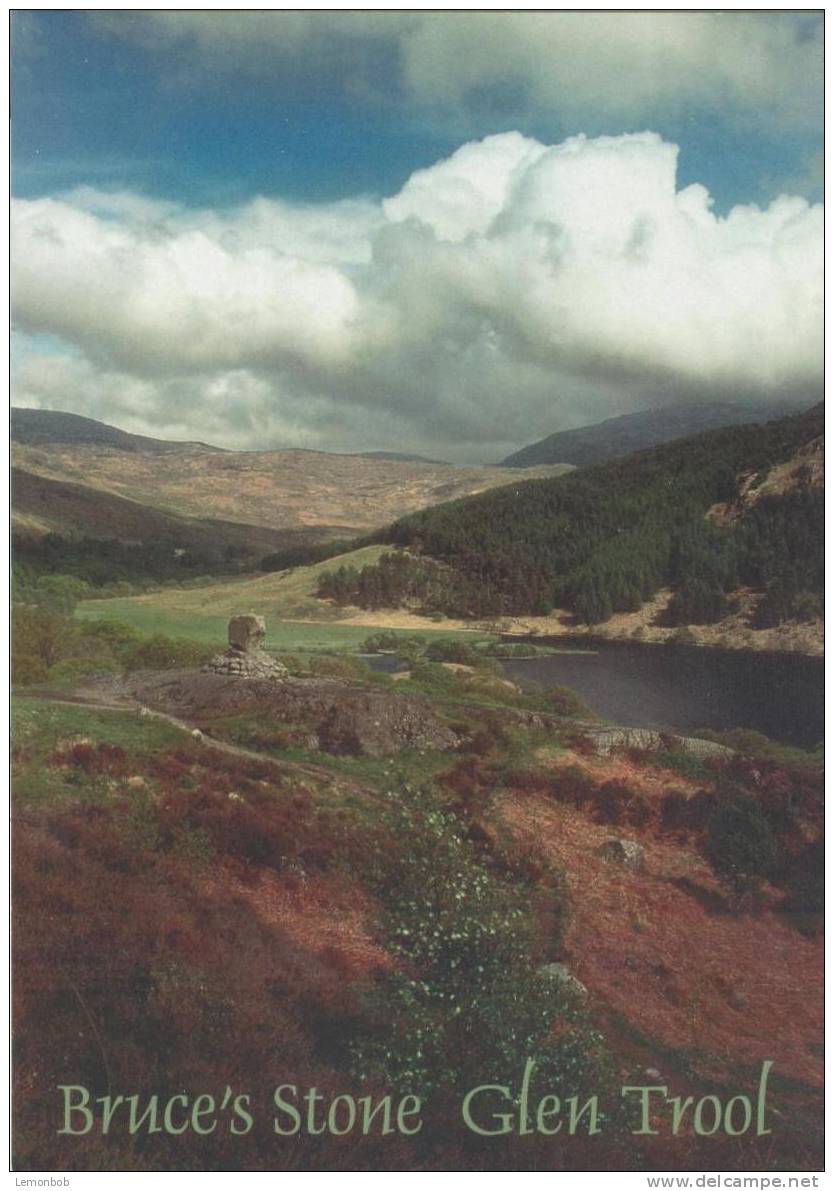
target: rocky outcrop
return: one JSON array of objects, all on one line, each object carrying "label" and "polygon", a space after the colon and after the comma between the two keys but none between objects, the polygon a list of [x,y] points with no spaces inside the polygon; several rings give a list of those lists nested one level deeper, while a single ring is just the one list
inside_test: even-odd
[{"label": "rocky outcrop", "polygon": [[825,479],[824,436],[820,436],[811,440],[798,449],[789,459],[764,471],[746,471],[736,478],[736,493],[730,501],[712,506],[707,515],[711,520],[723,525],[732,524],[742,519],[758,502],[767,497],[780,496],[793,492],[824,487]]},{"label": "rocky outcrop", "polygon": [[616,750],[633,748],[641,750],[656,751],[662,749],[670,749],[686,752],[698,758],[719,757],[731,757],[735,751],[727,747],[713,742],[692,737],[684,737],[651,729],[616,727],[601,727],[597,725],[588,724],[582,726],[583,735],[590,739],[599,754],[606,755]]},{"label": "rocky outcrop", "polygon": [[145,706],[197,723],[238,715],[257,715],[267,730],[270,723],[303,726],[309,733],[312,744],[332,754],[386,756],[408,749],[445,750],[456,747],[459,737],[435,715],[428,700],[418,696],[394,694],[384,690],[352,687],[337,680],[287,678],[281,682],[256,678],[243,682],[229,674],[205,671],[138,673],[122,683],[122,694]]}]

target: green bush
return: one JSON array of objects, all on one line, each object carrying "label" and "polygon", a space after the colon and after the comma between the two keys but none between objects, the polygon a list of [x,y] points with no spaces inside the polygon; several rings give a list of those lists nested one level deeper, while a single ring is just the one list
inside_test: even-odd
[{"label": "green bush", "polygon": [[452,640],[439,640],[430,642],[425,651],[425,656],[429,661],[454,663],[472,666],[477,666],[483,663],[483,657],[481,653],[464,641]]},{"label": "green bush", "polygon": [[789,892],[784,904],[785,908],[793,912],[808,913],[823,913],[825,908],[825,851],[824,840],[820,839],[807,845],[795,859],[788,876]]},{"label": "green bush", "polygon": [[106,649],[87,653],[82,656],[64,658],[55,664],[49,671],[49,679],[64,682],[87,677],[117,673],[120,669],[119,663],[110,651]]},{"label": "green bush", "polygon": [[49,672],[47,667],[41,658],[32,653],[23,653],[15,651],[12,656],[12,668],[11,673],[12,683],[18,686],[23,686],[41,683],[47,680]]},{"label": "green bush", "polygon": [[115,619],[106,618],[104,619],[85,622],[82,631],[83,637],[90,641],[106,643],[117,656],[128,651],[128,649],[143,640],[138,630],[127,622]]},{"label": "green bush", "polygon": [[212,647],[189,639],[168,637],[161,634],[156,634],[139,642],[128,649],[124,656],[124,667],[129,672],[142,669],[156,670],[196,668],[208,660],[214,652]]},{"label": "green bush", "polygon": [[727,795],[717,805],[708,820],[704,852],[718,875],[740,893],[754,888],[762,878],[769,876],[775,865],[777,857],[776,840],[766,818],[755,800],[746,794]]},{"label": "green bush", "polygon": [[547,688],[544,694],[545,703],[548,709],[561,716],[586,720],[594,720],[598,718],[594,711],[578,693],[567,687],[556,686]]},{"label": "green bush", "polygon": [[366,638],[361,647],[361,651],[367,653],[397,653],[410,652],[421,653],[426,643],[423,638],[416,636],[405,636],[392,630],[383,630]]},{"label": "green bush", "polygon": [[774,741],[755,729],[738,728],[724,731],[705,729],[693,733],[696,737],[724,745],[747,757],[770,761],[792,768],[807,769],[821,769],[823,762],[822,750],[808,751]]},{"label": "green bush", "polygon": [[440,664],[430,662],[423,659],[418,659],[411,668],[411,679],[429,692],[439,694],[449,694],[458,690],[460,685],[456,674],[446,669]]}]

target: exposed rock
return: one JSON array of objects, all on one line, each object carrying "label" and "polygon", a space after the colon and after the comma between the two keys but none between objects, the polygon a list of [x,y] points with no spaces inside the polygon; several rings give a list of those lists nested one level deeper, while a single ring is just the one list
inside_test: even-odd
[{"label": "exposed rock", "polygon": [[228,628],[229,649],[213,657],[203,669],[236,678],[273,680],[282,681],[289,675],[287,669],[263,650],[262,646],[266,631],[264,618],[253,614],[242,614],[231,618]]},{"label": "exposed rock", "polygon": [[273,678],[252,677],[242,683],[236,675],[207,670],[197,671],[138,672],[121,682],[122,694],[157,709],[191,721],[243,714],[257,714],[265,723],[288,724],[304,729],[310,742],[330,753],[357,755],[389,755],[405,749],[447,750],[456,747],[459,737],[436,716],[428,700],[421,696],[398,694],[376,688],[356,688],[334,679],[329,680],[288,678],[277,683]]},{"label": "exposed rock", "polygon": [[607,860],[618,863],[630,869],[637,870],[642,868],[644,859],[644,850],[642,846],[633,841],[619,838],[612,838],[605,841],[597,850],[598,854],[602,856]]},{"label": "exposed rock", "polygon": [[731,757],[735,751],[717,743],[693,737],[684,737],[649,729],[617,727],[600,727],[592,724],[582,725],[584,735],[590,738],[598,753],[605,755],[617,749],[633,748],[642,750],[655,751],[662,749],[672,749],[688,753],[699,758],[714,757]]},{"label": "exposed rock", "polygon": [[583,997],[589,995],[586,987],[569,969],[565,964],[555,962],[544,965],[538,969],[538,975],[554,984],[561,990]]},{"label": "exposed rock", "polygon": [[262,648],[266,633],[265,621],[263,617],[253,614],[244,614],[231,617],[228,627],[228,640],[231,648],[245,652]]},{"label": "exposed rock", "polygon": [[761,500],[798,491],[805,491],[824,487],[824,437],[820,436],[811,440],[799,448],[789,459],[762,471],[745,471],[736,477],[736,494],[729,502],[713,505],[708,511],[707,516],[718,524],[732,524],[742,519]]}]

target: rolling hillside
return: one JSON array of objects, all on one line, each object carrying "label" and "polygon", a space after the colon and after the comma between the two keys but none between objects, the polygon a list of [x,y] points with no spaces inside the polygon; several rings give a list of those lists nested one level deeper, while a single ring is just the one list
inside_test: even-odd
[{"label": "rolling hillside", "polygon": [[[282,530],[212,519],[179,517],[133,500],[96,490],[84,485],[53,480],[17,469],[12,469],[13,530],[29,538],[49,533],[133,542],[151,541],[169,543],[172,549],[220,548],[231,546],[253,553],[284,548],[295,544],[299,537],[298,531]],[[312,539],[309,533],[303,535],[305,543]]]},{"label": "rolling hillside", "polygon": [[[122,438],[112,439],[111,429],[85,419],[55,422],[51,416],[24,420],[24,440],[13,443],[13,462],[20,472],[58,483],[80,486],[109,498],[121,498],[177,518],[224,521],[271,530],[306,531],[314,541],[324,536],[345,537],[377,528],[416,509],[514,482],[515,477],[505,469],[468,467],[300,450],[249,452],[223,451],[198,444],[163,443],[164,450],[126,446]],[[28,504],[34,485],[21,485],[17,512],[36,520],[43,514],[42,501]],[[78,525],[52,525],[61,532],[78,532]],[[42,411],[14,411],[19,413],[40,415]],[[101,437],[92,439],[95,428],[100,427]],[[91,510],[93,523],[101,519]],[[552,467],[539,474],[554,474]],[[130,443],[138,436],[125,436]]]}]

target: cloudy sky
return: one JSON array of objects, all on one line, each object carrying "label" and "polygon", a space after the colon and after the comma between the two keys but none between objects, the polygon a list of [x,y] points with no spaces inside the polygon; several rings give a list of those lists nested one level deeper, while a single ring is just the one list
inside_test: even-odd
[{"label": "cloudy sky", "polygon": [[491,461],[548,433],[640,408],[703,400],[814,402],[822,385],[822,23],[814,12],[669,12],[31,12],[13,13],[13,403],[69,410],[157,436],[202,439],[228,446],[411,450],[460,461]]}]

